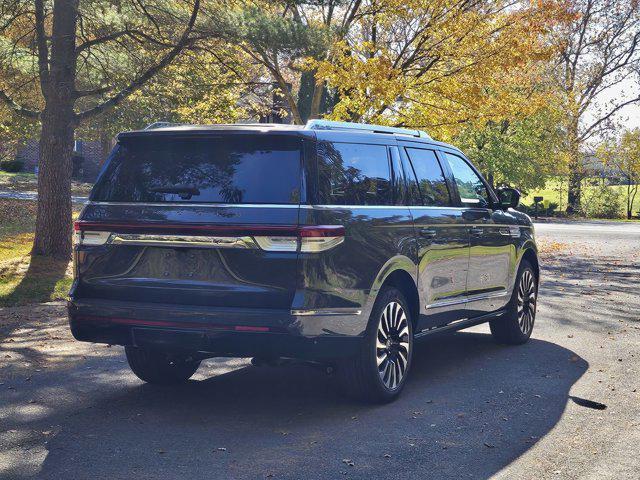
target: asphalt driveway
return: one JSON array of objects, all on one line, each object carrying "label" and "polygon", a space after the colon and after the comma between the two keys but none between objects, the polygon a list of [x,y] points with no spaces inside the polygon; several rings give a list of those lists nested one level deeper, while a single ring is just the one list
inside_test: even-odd
[{"label": "asphalt driveway", "polygon": [[62,304],[53,304],[0,310],[0,478],[82,479],[86,478],[231,479],[276,478],[299,479],[365,478],[370,479],[467,478],[636,478],[640,467],[640,227],[626,223],[539,224],[536,232],[545,253],[540,308],[532,341],[521,347],[506,347],[493,344],[486,325],[455,334],[432,337],[417,346],[413,373],[400,400],[388,406],[364,406],[343,399],[333,377],[306,366],[253,367],[243,360],[209,359],[189,384],[172,389],[144,385],[128,371],[121,348],[75,343],[66,328]]}]

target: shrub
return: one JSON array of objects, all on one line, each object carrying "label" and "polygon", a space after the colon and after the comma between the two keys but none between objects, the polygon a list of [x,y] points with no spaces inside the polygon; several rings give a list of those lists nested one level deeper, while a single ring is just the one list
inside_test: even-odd
[{"label": "shrub", "polygon": [[548,202],[548,205],[546,201],[545,200],[547,215],[551,216],[555,213],[559,206],[559,204],[554,202]]},{"label": "shrub", "polygon": [[[558,214],[560,212],[557,212],[558,204],[556,203],[545,200],[545,201],[538,204],[538,216],[553,216]],[[531,205],[521,204],[518,206],[517,210],[527,214],[532,217],[535,215],[535,205],[533,202]]]},{"label": "shrub", "polygon": [[609,219],[614,218],[621,218],[623,207],[621,194],[609,187],[601,184],[590,196],[590,197],[584,206],[584,212],[587,217],[598,218],[605,218]]},{"label": "shrub", "polygon": [[22,171],[25,163],[21,160],[16,159],[14,160],[6,160],[0,161],[0,170],[7,172],[14,173]]}]

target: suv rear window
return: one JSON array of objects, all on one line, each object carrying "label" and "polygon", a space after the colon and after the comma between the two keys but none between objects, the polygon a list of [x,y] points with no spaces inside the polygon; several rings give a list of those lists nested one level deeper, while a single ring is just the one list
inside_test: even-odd
[{"label": "suv rear window", "polygon": [[91,201],[128,202],[167,202],[228,203],[232,204],[253,203],[295,204],[300,201],[302,143],[300,139],[281,136],[268,138],[249,135],[200,138],[141,137],[125,139],[114,150],[105,171],[100,177],[91,196]]}]

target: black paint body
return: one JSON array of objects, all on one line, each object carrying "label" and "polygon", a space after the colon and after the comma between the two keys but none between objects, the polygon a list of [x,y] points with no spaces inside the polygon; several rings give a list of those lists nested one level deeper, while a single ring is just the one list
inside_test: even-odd
[{"label": "black paint body", "polygon": [[[70,293],[69,312],[71,330],[78,340],[126,345],[139,345],[193,352],[206,356],[282,356],[320,360],[352,355],[364,334],[377,294],[386,281],[402,287],[414,311],[416,336],[485,321],[500,313],[510,299],[519,263],[525,254],[537,268],[537,254],[530,217],[514,210],[492,206],[485,208],[463,207],[451,170],[441,156],[447,151],[462,155],[456,148],[429,139],[389,134],[247,126],[211,128],[169,129],[121,134],[120,141],[135,141],[137,136],[178,136],[182,138],[255,135],[294,137],[301,145],[300,203],[290,205],[108,202],[90,201],[80,216],[82,222],[104,223],[111,232],[121,228],[145,232],[145,225],[153,224],[154,232],[162,232],[162,225],[185,229],[187,235],[194,226],[222,226],[237,230],[237,235],[251,234],[253,227],[293,227],[319,225],[342,225],[345,230],[344,243],[322,253],[264,251],[260,249],[198,248],[106,244],[74,247],[75,279]],[[406,147],[434,150],[439,158],[451,196],[449,206],[412,205],[408,198],[398,197],[394,206],[322,205],[318,190],[317,144],[323,141],[380,145],[400,151],[402,170],[407,169]],[[396,189],[407,172],[394,172]]]}]

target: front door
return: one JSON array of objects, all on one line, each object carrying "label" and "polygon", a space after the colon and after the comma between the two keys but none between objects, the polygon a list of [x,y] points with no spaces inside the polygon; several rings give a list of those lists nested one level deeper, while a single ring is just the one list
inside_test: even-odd
[{"label": "front door", "polygon": [[515,258],[515,234],[519,235],[519,228],[513,228],[506,224],[505,215],[502,210],[492,208],[497,204],[495,196],[479,174],[462,156],[451,152],[443,151],[442,153],[451,170],[462,205],[462,215],[468,228],[470,245],[467,284],[467,317],[470,318],[501,309],[509,300],[509,278],[512,264]]}]

